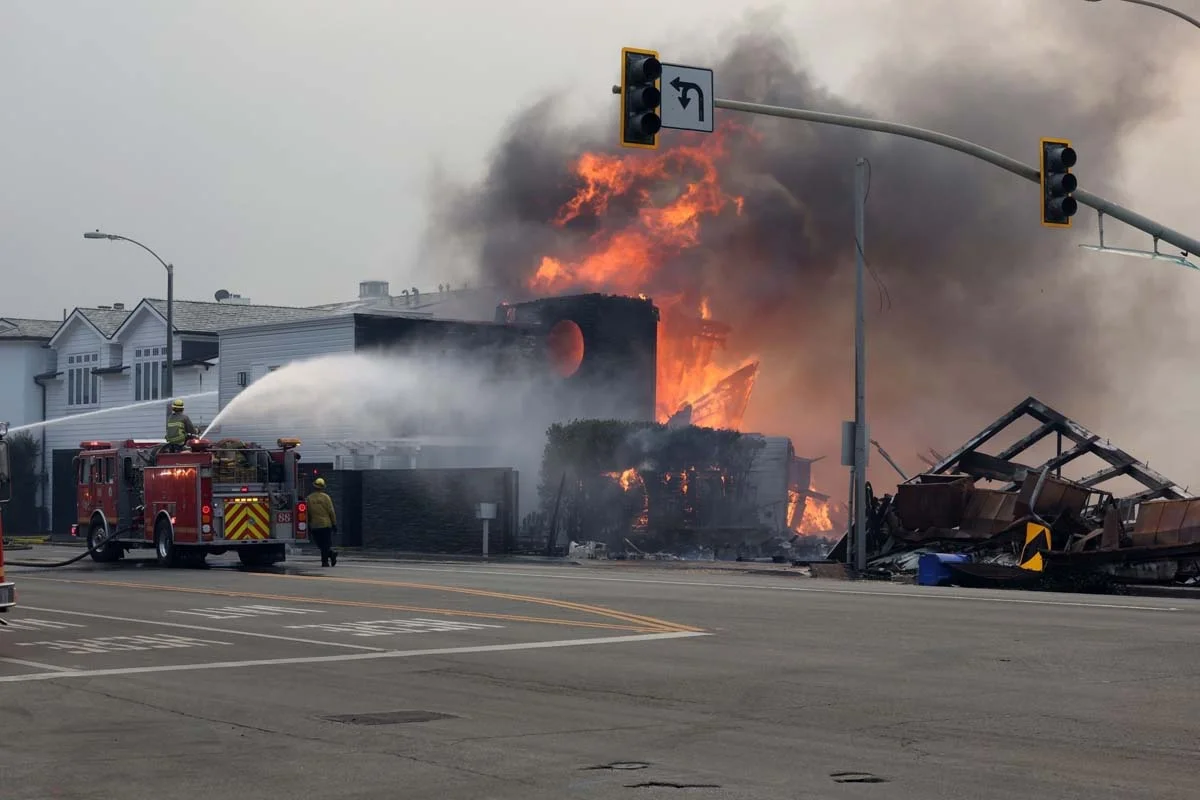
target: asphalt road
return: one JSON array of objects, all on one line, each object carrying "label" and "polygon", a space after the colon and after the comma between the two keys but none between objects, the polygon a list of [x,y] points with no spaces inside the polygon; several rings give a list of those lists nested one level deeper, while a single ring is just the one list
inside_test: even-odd
[{"label": "asphalt road", "polygon": [[0,631],[0,796],[7,798],[512,798],[886,798],[890,800],[1029,798],[1195,798],[1200,749],[1197,645],[1200,607],[1180,600],[968,591],[671,570],[629,565],[556,566],[346,562],[328,571],[301,557],[280,572],[250,573],[218,559],[210,569],[165,570],[138,560],[40,571],[10,568],[21,603]]}]

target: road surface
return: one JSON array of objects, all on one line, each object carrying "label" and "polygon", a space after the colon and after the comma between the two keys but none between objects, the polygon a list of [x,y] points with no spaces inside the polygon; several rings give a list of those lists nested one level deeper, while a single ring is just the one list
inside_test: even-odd
[{"label": "road surface", "polygon": [[1200,636],[1200,606],[1181,600],[970,591],[671,570],[615,563],[561,566],[344,561],[325,571],[311,558],[291,559],[282,571],[248,572],[221,558],[208,569],[164,570],[136,555],[117,565],[82,564],[55,570],[10,569],[21,602],[0,631],[0,796],[7,798],[473,798],[886,798],[890,800],[1052,798],[1194,798],[1200,753],[1197,641]]}]

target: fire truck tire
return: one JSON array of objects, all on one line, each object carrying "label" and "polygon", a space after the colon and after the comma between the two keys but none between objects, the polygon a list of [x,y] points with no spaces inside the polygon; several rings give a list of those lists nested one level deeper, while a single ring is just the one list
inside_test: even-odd
[{"label": "fire truck tire", "polygon": [[97,563],[105,563],[117,561],[123,556],[123,550],[119,544],[112,542],[96,547],[96,542],[102,540],[105,535],[105,524],[97,519],[88,530],[87,543],[91,558]]},{"label": "fire truck tire", "polygon": [[160,565],[167,567],[178,567],[181,561],[179,551],[173,541],[173,533],[169,520],[161,518],[155,523],[155,547],[157,559]]}]

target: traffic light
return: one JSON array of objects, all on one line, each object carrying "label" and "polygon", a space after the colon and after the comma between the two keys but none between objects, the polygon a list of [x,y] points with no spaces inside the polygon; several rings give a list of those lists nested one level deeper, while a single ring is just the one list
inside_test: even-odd
[{"label": "traffic light", "polygon": [[654,149],[658,147],[658,135],[661,128],[661,119],[658,112],[661,104],[660,82],[662,67],[656,51],[622,48],[620,137],[622,146]]},{"label": "traffic light", "polygon": [[1071,227],[1071,216],[1077,212],[1078,204],[1072,194],[1077,188],[1077,180],[1070,170],[1076,164],[1077,156],[1069,141],[1043,138],[1041,142],[1040,181],[1043,202],[1042,215],[1042,225],[1053,227]]}]

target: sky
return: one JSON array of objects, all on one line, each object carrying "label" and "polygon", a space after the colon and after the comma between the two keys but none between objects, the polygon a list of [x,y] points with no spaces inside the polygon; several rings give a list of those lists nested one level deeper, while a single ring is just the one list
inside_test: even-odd
[{"label": "sky", "polygon": [[[612,93],[622,46],[660,48],[666,61],[682,61],[719,49],[724,33],[750,14],[775,14],[813,74],[837,94],[870,104],[892,120],[905,121],[905,112],[874,92],[865,67],[902,50],[915,64],[927,53],[987,46],[1021,55],[1031,41],[1057,40],[1058,60],[1030,59],[1028,70],[1061,70],[1064,93],[1089,82],[1088,71],[1073,60],[1073,51],[1095,57],[1095,28],[1131,34],[1105,40],[1106,57],[1128,64],[1133,75],[1149,51],[1176,54],[1166,90],[1176,102],[1126,137],[1120,165],[1091,164],[1081,151],[1079,175],[1103,173],[1109,199],[1200,238],[1200,197],[1190,190],[1200,177],[1194,142],[1200,123],[1200,31],[1164,14],[1114,0],[979,0],[793,0],[777,4],[711,0],[568,2],[442,0],[436,3],[374,0],[121,0],[3,0],[0,4],[0,177],[0,316],[59,318],[65,309],[165,295],[163,270],[151,257],[129,244],[83,240],[82,231],[98,229],[137,238],[176,266],[176,297],[208,300],[221,288],[268,304],[317,304],[353,298],[360,280],[379,279],[428,291],[443,281],[462,282],[470,265],[430,263],[420,245],[434,188],[448,181],[478,181],[513,118],[541,99],[566,120],[589,120],[616,133]],[[1105,416],[1084,423],[1142,445],[1200,476],[1200,460],[1180,457],[1171,425],[1191,424],[1191,355],[1200,342],[1200,325],[1163,333],[1153,358],[1142,356],[1127,396],[1112,398]],[[1123,281],[1151,269],[1173,301],[1200,309],[1200,275],[1174,266],[1094,254],[1079,261],[1121,303]],[[1095,229],[1095,214],[1083,209],[1071,234],[1084,242]],[[1142,248],[1149,239],[1107,225],[1114,243]],[[1076,136],[1045,119],[1045,136]],[[1200,15],[1197,0],[1173,0],[1181,9]],[[1034,143],[1011,156],[1034,162]],[[1019,180],[997,170],[996,181]],[[1118,361],[1095,369],[1124,369]]]}]

